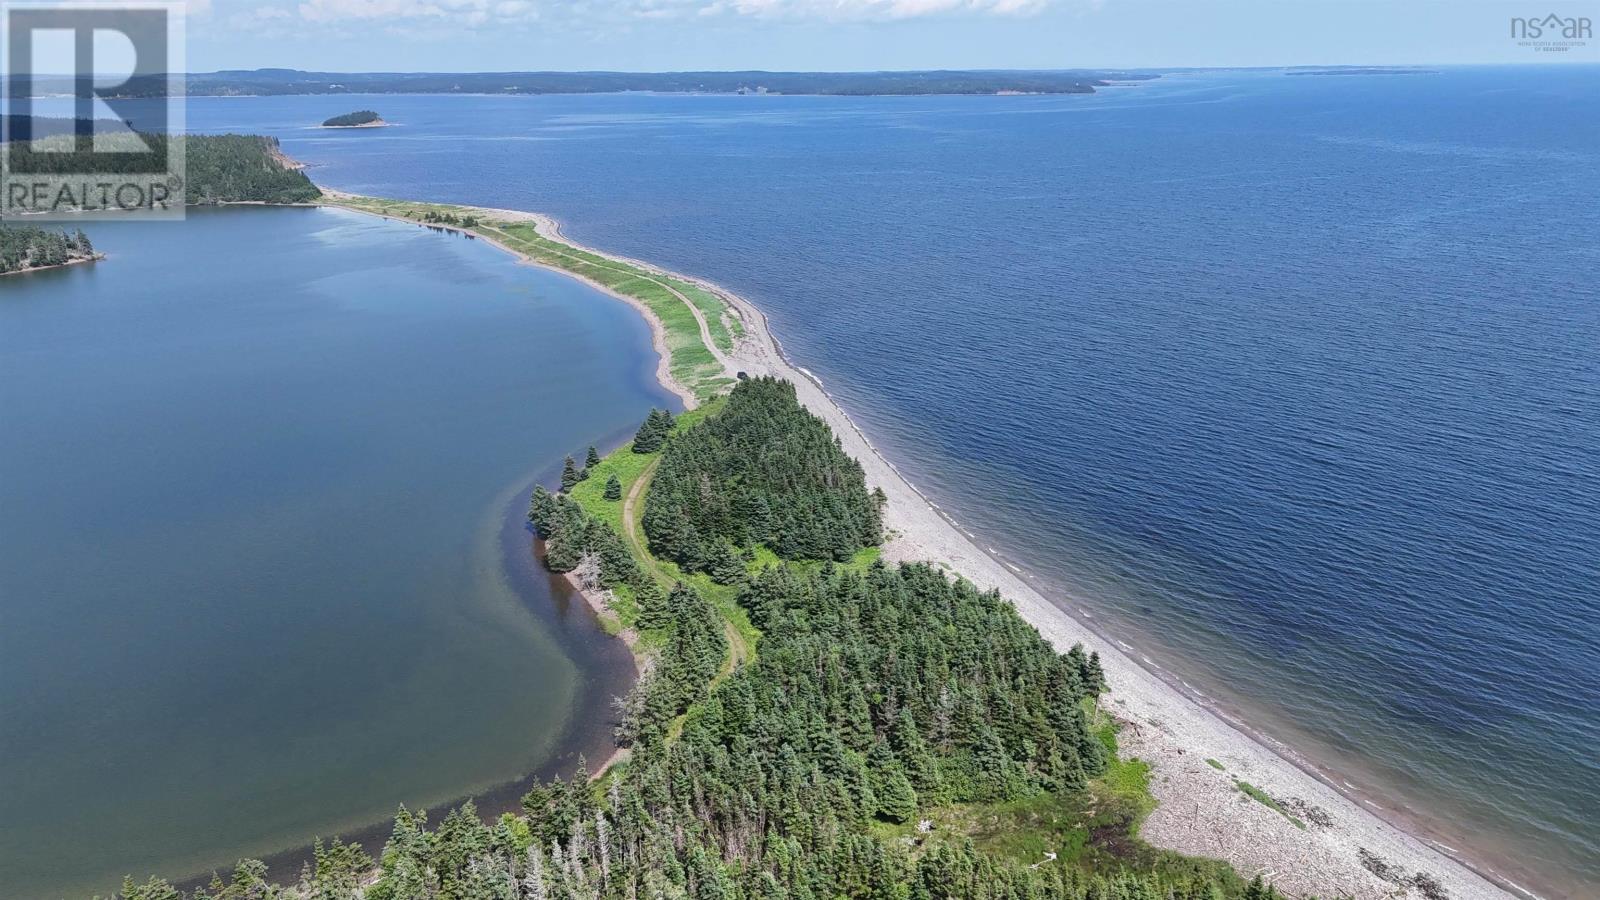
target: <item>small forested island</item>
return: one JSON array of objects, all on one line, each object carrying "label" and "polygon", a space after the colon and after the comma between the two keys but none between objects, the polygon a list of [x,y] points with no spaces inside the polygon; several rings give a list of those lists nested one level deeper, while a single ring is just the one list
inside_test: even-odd
[{"label": "small forested island", "polygon": [[0,225],[0,275],[57,267],[100,259],[101,255],[96,253],[87,235],[80,229],[72,233],[33,227]]},{"label": "small forested island", "polygon": [[322,127],[331,128],[382,127],[389,124],[382,119],[376,111],[368,109],[352,112],[328,118],[322,123]]}]

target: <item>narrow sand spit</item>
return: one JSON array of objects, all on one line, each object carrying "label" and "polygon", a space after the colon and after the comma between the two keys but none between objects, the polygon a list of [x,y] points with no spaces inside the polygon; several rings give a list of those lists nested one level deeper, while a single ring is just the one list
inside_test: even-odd
[{"label": "narrow sand spit", "polygon": [[[1151,788],[1160,805],[1145,823],[1141,834],[1156,846],[1229,860],[1246,878],[1261,873],[1287,893],[1328,898],[1346,896],[1360,900],[1425,895],[1417,882],[1427,878],[1453,900],[1512,897],[1475,871],[1392,824],[1239,729],[1139,664],[1124,650],[1104,640],[1030,586],[1014,570],[981,549],[904,478],[827,393],[816,377],[788,361],[758,307],[714,284],[632,259],[585,247],[561,236],[559,224],[547,216],[522,211],[479,209],[486,218],[534,222],[543,236],[646,270],[696,284],[724,298],[747,331],[731,354],[712,351],[731,374],[774,375],[794,382],[801,402],[833,428],[847,450],[864,465],[868,482],[888,495],[885,525],[892,537],[883,554],[888,561],[925,561],[943,565],[984,589],[999,589],[1026,620],[1062,651],[1079,642],[1100,654],[1112,690],[1101,705],[1125,722],[1120,742],[1124,752],[1152,765]],[[1285,805],[1301,824],[1242,793],[1234,780],[1250,783]],[[664,362],[657,372],[664,384],[681,395],[689,393],[671,381]],[[661,351],[660,326],[643,306],[629,301],[651,321]]]}]

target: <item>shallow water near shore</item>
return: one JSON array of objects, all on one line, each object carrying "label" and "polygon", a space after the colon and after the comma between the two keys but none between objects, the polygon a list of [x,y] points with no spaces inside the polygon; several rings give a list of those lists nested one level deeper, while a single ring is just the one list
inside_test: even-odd
[{"label": "shallow water near shore", "polygon": [[761,305],[796,362],[812,370],[913,482],[989,546],[1141,655],[1383,804],[1424,822],[1448,844],[1551,898],[1600,892],[1600,594],[1600,311],[1594,282],[1600,230],[1600,68],[1583,67],[1447,69],[1435,75],[1322,77],[1258,72],[1181,75],[1085,97],[957,98],[650,97],[377,97],[368,102],[404,128],[335,136],[305,129],[351,98],[210,98],[191,102],[191,128],[270,131],[326,185],[354,191],[551,212],[576,240],[719,281]]},{"label": "shallow water near shore", "polygon": [[[431,808],[537,771],[569,771],[577,753],[595,754],[609,738],[608,699],[627,688],[632,664],[623,646],[599,633],[585,603],[534,565],[514,514],[531,482],[592,442],[620,434],[671,397],[656,385],[648,329],[631,309],[563,276],[523,265],[487,244],[341,211],[250,208],[194,211],[184,224],[85,223],[106,262],[8,279],[0,289],[0,594],[0,894],[16,900],[109,893],[125,874],[180,877],[384,821],[400,803]],[[487,797],[491,808],[515,806],[505,789]],[[385,825],[366,849],[380,851]]]}]

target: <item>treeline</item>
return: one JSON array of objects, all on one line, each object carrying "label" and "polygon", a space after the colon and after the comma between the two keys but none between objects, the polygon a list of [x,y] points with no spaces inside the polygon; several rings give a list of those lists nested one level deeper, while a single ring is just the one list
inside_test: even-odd
[{"label": "treeline", "polygon": [[742,380],[730,394],[725,409],[707,421],[668,440],[648,494],[642,522],[653,555],[675,561],[687,571],[726,572],[741,566],[739,552],[763,544],[785,560],[848,560],[861,549],[881,542],[881,498],[868,491],[860,464],[844,452],[828,425],[800,406],[791,383],[768,377]]},{"label": "treeline", "polygon": [[473,228],[479,224],[479,218],[469,215],[459,216],[449,213],[441,213],[430,209],[424,215],[420,217],[419,221],[431,224],[439,224],[463,228]]},{"label": "treeline", "polygon": [[[69,135],[56,135],[43,142],[57,149],[36,149],[28,142],[13,142],[8,148],[12,172],[70,176],[85,172],[104,174],[136,174],[165,159],[177,143],[184,145],[185,169],[183,184],[174,186],[173,198],[191,206],[233,202],[298,203],[314,201],[322,194],[304,173],[293,167],[281,151],[276,138],[252,135],[168,135],[124,132],[118,138],[132,147],[137,139],[148,151],[89,155],[62,148],[74,139]],[[95,198],[94,191],[83,196]]]},{"label": "treeline", "polygon": [[319,199],[321,192],[302,171],[294,167],[282,152],[277,138],[254,135],[226,134],[222,135],[191,135],[180,139],[186,141],[187,201],[192,205],[231,202],[305,203]]},{"label": "treeline", "polygon": [[95,252],[88,236],[80,229],[72,233],[32,227],[0,225],[0,274],[59,265],[93,257]]}]

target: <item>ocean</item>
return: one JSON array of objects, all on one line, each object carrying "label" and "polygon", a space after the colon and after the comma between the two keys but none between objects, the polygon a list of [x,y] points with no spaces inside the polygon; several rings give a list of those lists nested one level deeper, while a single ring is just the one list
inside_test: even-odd
[{"label": "ocean", "polygon": [[[1600,67],[1448,68],[1428,75],[1322,76],[1260,71],[1177,74],[1088,96],[851,98],[684,96],[194,98],[190,128],[270,132],[324,184],[357,192],[547,211],[577,240],[715,280],[760,304],[795,361],[817,374],[878,445],[937,503],[1066,606],[1377,802],[1548,897],[1594,896],[1600,888],[1600,389]],[[351,134],[306,127],[358,106],[375,108],[396,127]]]}]

